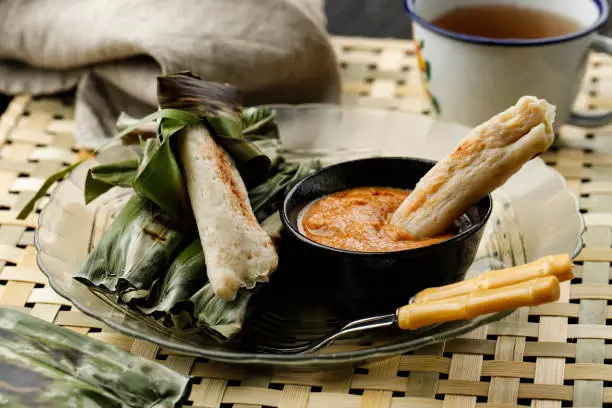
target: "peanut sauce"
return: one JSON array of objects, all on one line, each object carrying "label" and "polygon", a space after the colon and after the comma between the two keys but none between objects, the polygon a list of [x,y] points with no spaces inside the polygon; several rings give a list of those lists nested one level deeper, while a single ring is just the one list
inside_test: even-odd
[{"label": "peanut sauce", "polygon": [[405,250],[434,244],[445,240],[455,235],[456,231],[432,238],[418,239],[414,236],[400,227],[390,224],[389,221],[393,213],[410,193],[410,191],[395,188],[379,187],[359,187],[331,194],[315,201],[303,210],[301,216],[301,222],[302,232],[310,239],[320,244],[339,249],[363,252],[387,252]]}]

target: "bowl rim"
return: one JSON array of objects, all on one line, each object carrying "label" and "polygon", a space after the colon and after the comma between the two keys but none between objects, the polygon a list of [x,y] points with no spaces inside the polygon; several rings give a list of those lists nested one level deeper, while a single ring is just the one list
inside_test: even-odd
[{"label": "bowl rim", "polygon": [[485,227],[493,211],[493,202],[491,194],[488,194],[471,207],[472,208],[484,202],[486,206],[486,211],[480,220],[469,227],[450,238],[440,242],[421,247],[412,248],[396,251],[377,252],[367,251],[360,251],[341,249],[321,244],[309,238],[300,232],[298,226],[294,225],[286,209],[292,198],[298,189],[309,182],[315,177],[326,172],[333,172],[342,167],[353,165],[366,162],[379,161],[416,162],[435,165],[438,161],[427,159],[404,156],[381,156],[356,159],[334,164],[323,168],[305,177],[294,185],[286,194],[279,212],[284,227],[296,238],[306,244],[321,250],[336,253],[337,255],[379,257],[386,257],[414,255],[423,254],[447,247],[464,240],[473,235]]}]

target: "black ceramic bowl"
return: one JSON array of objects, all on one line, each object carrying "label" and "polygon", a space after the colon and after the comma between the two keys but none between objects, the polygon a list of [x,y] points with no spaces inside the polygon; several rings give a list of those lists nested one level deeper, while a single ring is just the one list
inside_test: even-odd
[{"label": "black ceramic bowl", "polygon": [[460,222],[459,233],[453,237],[440,243],[424,247],[393,252],[360,252],[337,249],[316,243],[300,233],[297,222],[299,213],[307,204],[325,195],[355,187],[377,186],[413,189],[419,180],[436,163],[425,159],[380,157],[350,161],[327,167],[300,181],[287,194],[280,212],[283,225],[283,257],[290,260],[292,280],[314,283],[317,294],[324,296],[342,313],[353,318],[383,313],[393,313],[397,307],[407,304],[411,297],[423,289],[455,282],[463,279],[475,256],[487,221],[492,211],[492,201],[490,195],[484,198],[464,214]]}]

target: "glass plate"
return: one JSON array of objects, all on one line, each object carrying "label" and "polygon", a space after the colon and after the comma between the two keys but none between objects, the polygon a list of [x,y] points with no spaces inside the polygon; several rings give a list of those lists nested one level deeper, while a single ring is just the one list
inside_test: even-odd
[{"label": "glass plate", "polygon": [[[99,163],[114,161],[131,154],[129,148],[117,146],[106,150],[78,168],[69,179],[59,184],[41,213],[35,237],[39,265],[56,292],[69,300],[85,313],[130,336],[147,340],[170,349],[219,361],[237,363],[312,368],[363,363],[399,354],[430,344],[447,340],[468,332],[482,325],[505,317],[508,313],[483,316],[471,320],[446,323],[417,331],[383,330],[339,341],[317,353],[290,355],[244,352],[218,343],[200,332],[167,329],[150,318],[118,305],[73,279],[73,275],[130,194],[130,190],[115,188],[86,206],[83,200],[83,187],[87,169]],[[415,114],[395,111],[325,105],[304,105],[300,106],[273,106],[277,113],[284,155],[291,160],[317,157],[327,164],[368,156],[408,156],[438,159],[450,153],[468,131],[466,127]],[[494,193],[494,212],[486,228],[483,240],[468,276],[473,276],[488,270],[525,263],[549,254],[568,253],[575,257],[582,247],[583,220],[575,197],[568,188],[562,176],[538,158],[529,162],[502,187]],[[331,316],[309,310],[298,314],[269,313],[267,320],[302,340],[322,335],[320,327],[329,328]]]}]

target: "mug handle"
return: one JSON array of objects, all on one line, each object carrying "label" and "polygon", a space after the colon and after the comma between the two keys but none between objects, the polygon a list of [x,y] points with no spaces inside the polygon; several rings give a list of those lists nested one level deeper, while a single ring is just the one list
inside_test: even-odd
[{"label": "mug handle", "polygon": [[[580,114],[572,112],[568,118],[567,123],[573,125],[581,127],[592,128],[602,126],[612,122],[612,112],[602,114],[588,115]],[[600,35],[596,35],[590,47],[593,51],[604,53],[612,56],[612,38]]]}]

